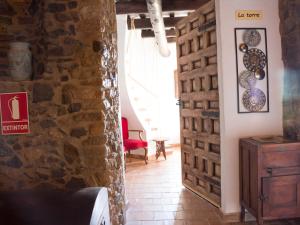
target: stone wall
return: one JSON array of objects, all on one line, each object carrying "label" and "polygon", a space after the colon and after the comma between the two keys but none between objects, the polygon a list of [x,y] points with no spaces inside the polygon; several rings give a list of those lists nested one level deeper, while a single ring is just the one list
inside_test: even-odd
[{"label": "stone wall", "polygon": [[280,30],[282,38],[282,57],[285,66],[284,83],[283,113],[283,119],[284,135],[285,137],[300,141],[300,73],[300,0],[280,0],[279,2],[280,18],[281,22],[280,26]]},{"label": "stone wall", "polygon": [[[105,186],[109,188],[111,217],[114,225],[124,224],[124,190],[123,163],[119,124],[119,97],[117,83],[117,67],[115,6],[114,1],[106,0],[87,0],[83,1],[59,0],[38,0],[24,1],[24,4],[9,4],[1,0],[0,5],[0,93],[8,92],[27,91],[29,96],[29,108],[31,133],[27,135],[0,136],[0,190],[14,190],[32,188],[57,188],[67,190],[75,190],[90,186]],[[15,40],[27,41],[32,44],[34,70],[32,80],[19,82],[10,79],[7,59],[8,43]]]}]

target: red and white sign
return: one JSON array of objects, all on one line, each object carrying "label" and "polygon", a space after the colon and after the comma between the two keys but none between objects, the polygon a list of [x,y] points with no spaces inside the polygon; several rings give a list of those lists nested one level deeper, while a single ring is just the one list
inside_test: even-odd
[{"label": "red and white sign", "polygon": [[30,132],[29,129],[28,103],[28,97],[26,92],[19,92],[17,93],[1,93],[0,96],[1,123],[1,129],[2,135],[19,134],[25,134]]}]

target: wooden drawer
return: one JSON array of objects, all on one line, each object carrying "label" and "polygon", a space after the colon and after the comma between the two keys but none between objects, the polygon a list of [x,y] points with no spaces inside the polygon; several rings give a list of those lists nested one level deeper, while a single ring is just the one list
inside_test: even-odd
[{"label": "wooden drawer", "polygon": [[296,217],[300,215],[300,175],[295,175],[293,176],[283,176],[277,177],[263,178],[263,194],[261,198],[263,202],[263,217],[267,219],[288,218]]},{"label": "wooden drawer", "polygon": [[285,150],[281,151],[271,151],[263,152],[262,155],[262,167],[263,169],[272,168],[281,168],[292,167],[297,168],[295,167],[300,167],[300,151],[296,151],[294,150],[288,151]]}]

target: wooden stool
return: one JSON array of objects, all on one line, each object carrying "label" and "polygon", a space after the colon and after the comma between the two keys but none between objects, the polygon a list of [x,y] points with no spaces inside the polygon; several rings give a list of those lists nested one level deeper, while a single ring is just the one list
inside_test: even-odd
[{"label": "wooden stool", "polygon": [[163,154],[165,159],[166,159],[165,143],[166,140],[164,139],[154,139],[153,141],[157,142],[156,143],[156,158],[157,160],[160,155],[162,151]]}]

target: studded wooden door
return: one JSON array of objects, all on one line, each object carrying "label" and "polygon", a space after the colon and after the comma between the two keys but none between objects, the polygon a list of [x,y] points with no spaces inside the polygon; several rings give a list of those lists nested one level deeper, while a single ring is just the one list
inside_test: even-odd
[{"label": "studded wooden door", "polygon": [[177,42],[177,56],[179,83],[180,105],[181,146],[182,168],[182,176],[183,184],[197,194],[203,197],[215,205],[220,207],[221,195],[221,188],[220,183],[221,179],[220,144],[219,96],[218,87],[216,22],[214,1],[211,1],[176,24]]}]

